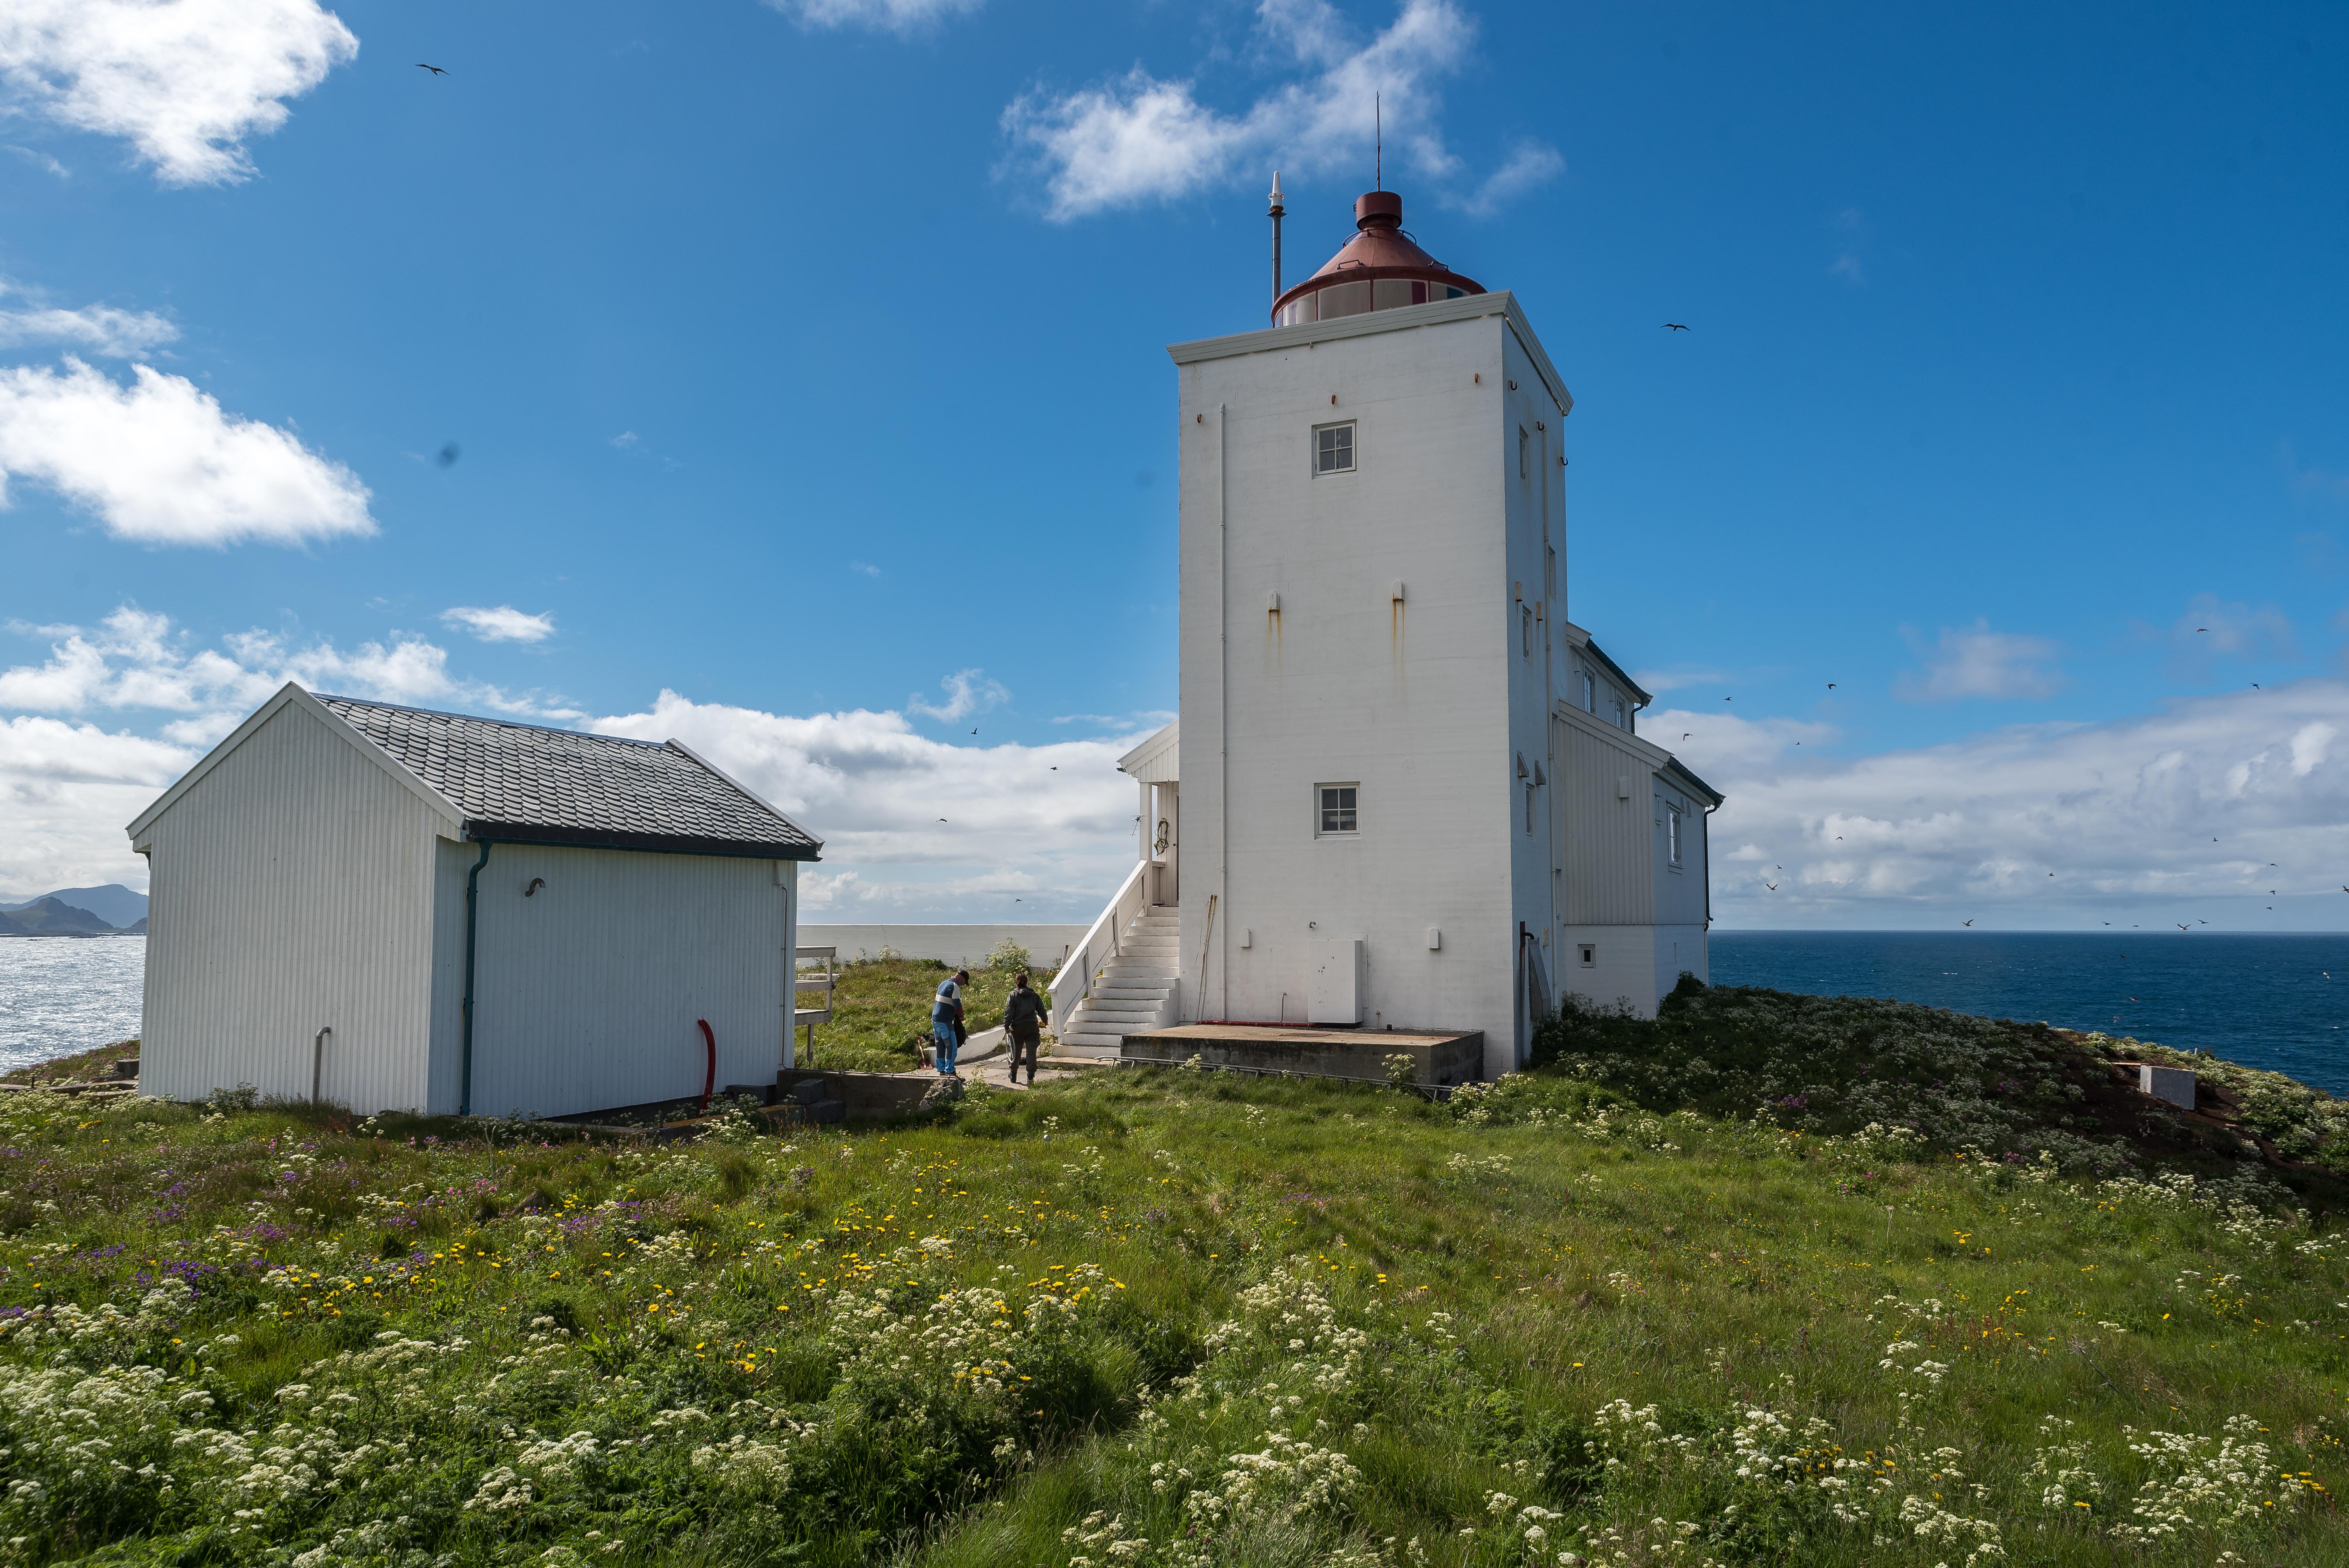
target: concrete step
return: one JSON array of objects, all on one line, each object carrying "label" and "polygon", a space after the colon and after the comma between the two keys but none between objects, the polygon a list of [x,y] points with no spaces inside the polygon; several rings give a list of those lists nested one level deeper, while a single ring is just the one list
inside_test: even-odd
[{"label": "concrete step", "polygon": [[1155,1004],[1162,1001],[1174,990],[1171,984],[1162,983],[1154,985],[1104,985],[1096,986],[1090,1000],[1097,1004],[1137,1003]]}]

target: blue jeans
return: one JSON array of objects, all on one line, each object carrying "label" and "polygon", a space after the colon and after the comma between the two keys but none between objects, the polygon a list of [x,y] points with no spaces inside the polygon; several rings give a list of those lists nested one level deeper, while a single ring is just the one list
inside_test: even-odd
[{"label": "blue jeans", "polygon": [[940,1074],[952,1074],[956,1071],[958,1046],[952,1020],[933,1020],[933,1033],[936,1068]]}]

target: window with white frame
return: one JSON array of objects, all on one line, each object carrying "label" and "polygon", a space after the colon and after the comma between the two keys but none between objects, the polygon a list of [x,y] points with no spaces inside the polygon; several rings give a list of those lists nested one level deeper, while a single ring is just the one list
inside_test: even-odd
[{"label": "window with white frame", "polygon": [[1682,866],[1683,814],[1680,805],[1667,805],[1667,832],[1668,863],[1673,869],[1679,869]]},{"label": "window with white frame", "polygon": [[1317,815],[1317,836],[1346,836],[1357,833],[1359,785],[1354,783],[1321,784],[1316,786]]},{"label": "window with white frame", "polygon": [[1597,711],[1596,699],[1596,686],[1593,675],[1588,668],[1578,669],[1580,689],[1580,705],[1586,712],[1595,716]]},{"label": "window with white frame", "polygon": [[1611,720],[1617,727],[1629,729],[1628,707],[1624,698],[1619,695],[1610,695],[1610,709]]},{"label": "window with white frame", "polygon": [[1353,471],[1355,468],[1355,426],[1351,420],[1340,423],[1317,427],[1314,431],[1314,471],[1317,476]]}]

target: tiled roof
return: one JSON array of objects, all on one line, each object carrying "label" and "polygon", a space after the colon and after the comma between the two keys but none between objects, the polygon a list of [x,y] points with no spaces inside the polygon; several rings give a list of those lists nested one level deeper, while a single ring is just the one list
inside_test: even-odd
[{"label": "tiled roof", "polygon": [[460,808],[472,838],[665,851],[810,861],[818,858],[819,841],[677,745],[606,737],[320,695],[316,700]]}]

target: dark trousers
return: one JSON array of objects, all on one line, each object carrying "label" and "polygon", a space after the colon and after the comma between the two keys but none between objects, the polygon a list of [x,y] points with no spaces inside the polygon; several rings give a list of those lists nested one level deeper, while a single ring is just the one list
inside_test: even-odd
[{"label": "dark trousers", "polygon": [[1040,1040],[1040,1029],[1036,1025],[1011,1027],[1008,1032],[1010,1044],[1010,1079],[1015,1082],[1022,1061],[1027,1065],[1030,1084],[1034,1082]]}]

